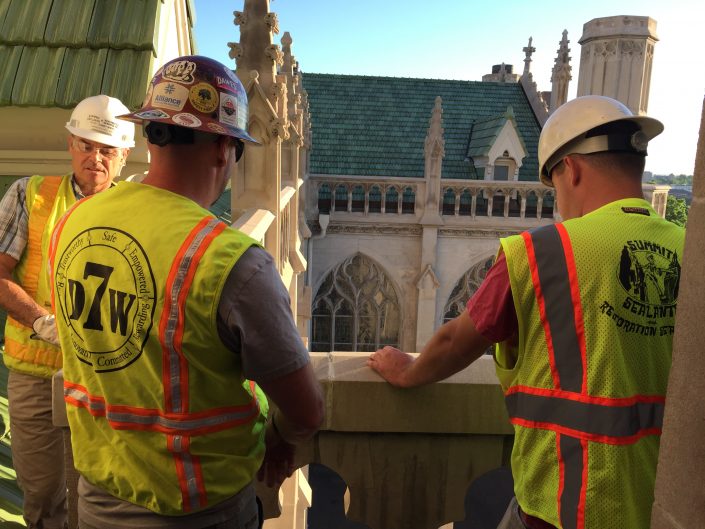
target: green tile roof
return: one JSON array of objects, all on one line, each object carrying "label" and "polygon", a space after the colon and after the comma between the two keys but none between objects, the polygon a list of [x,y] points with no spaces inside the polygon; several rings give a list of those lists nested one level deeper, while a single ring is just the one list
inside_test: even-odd
[{"label": "green tile roof", "polygon": [[[141,105],[155,55],[160,19],[169,5],[160,0],[0,0],[0,106],[38,106],[71,108],[85,97],[102,93],[119,98],[129,107],[134,109]],[[189,12],[194,13],[189,4]]]},{"label": "green tile roof", "polygon": [[310,172],[316,174],[330,174],[397,177],[424,177],[424,144],[436,96],[442,97],[445,155],[442,168],[442,178],[478,179],[472,160],[466,162],[473,124],[506,118],[507,107],[512,107],[518,131],[528,153],[519,172],[519,180],[538,180],[537,148],[540,126],[519,83],[504,83],[303,73],[303,85],[308,94],[312,126],[312,149],[310,159]]}]

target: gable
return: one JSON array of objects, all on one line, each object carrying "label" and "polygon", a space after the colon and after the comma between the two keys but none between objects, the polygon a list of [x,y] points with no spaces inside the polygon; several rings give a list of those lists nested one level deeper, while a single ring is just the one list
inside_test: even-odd
[{"label": "gable", "polygon": [[510,105],[513,109],[517,128],[528,153],[519,172],[519,180],[538,180],[537,146],[540,126],[519,83],[490,83],[463,81],[302,73],[303,86],[308,95],[312,138],[309,169],[311,174],[346,175],[384,177],[424,177],[424,143],[436,96],[442,97],[445,150],[441,177],[448,179],[478,179],[474,166],[467,156],[472,123],[503,115]]}]

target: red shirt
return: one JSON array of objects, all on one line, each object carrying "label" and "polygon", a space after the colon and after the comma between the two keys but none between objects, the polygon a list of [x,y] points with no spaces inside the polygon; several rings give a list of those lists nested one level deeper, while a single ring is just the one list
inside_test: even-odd
[{"label": "red shirt", "polygon": [[467,308],[470,317],[479,333],[486,339],[495,343],[505,341],[517,333],[518,329],[518,322],[511,292],[511,288],[505,255],[501,253],[494,264],[487,273],[486,277],[479,288],[467,303]]}]

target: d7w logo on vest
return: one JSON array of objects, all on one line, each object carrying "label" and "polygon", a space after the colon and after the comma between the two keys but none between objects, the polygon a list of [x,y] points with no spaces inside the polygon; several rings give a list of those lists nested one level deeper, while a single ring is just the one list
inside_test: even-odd
[{"label": "d7w logo on vest", "polygon": [[139,243],[130,235],[122,231],[105,227],[84,230],[67,245],[56,262],[55,280],[57,315],[69,329],[74,352],[79,360],[92,366],[96,372],[115,371],[126,367],[138,359],[151,330],[155,307],[155,281],[148,258]]}]

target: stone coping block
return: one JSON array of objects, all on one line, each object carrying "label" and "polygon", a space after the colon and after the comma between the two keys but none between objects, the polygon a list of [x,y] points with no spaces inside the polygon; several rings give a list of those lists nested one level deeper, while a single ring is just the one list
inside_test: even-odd
[{"label": "stone coping block", "polygon": [[483,356],[466,369],[441,382],[414,389],[398,389],[389,384],[364,364],[370,353],[342,352],[327,353],[311,353],[311,359],[315,372],[323,387],[326,405],[326,420],[321,430],[343,432],[488,434],[512,434],[513,430],[509,422],[500,385],[495,375],[493,358],[489,356]]}]

